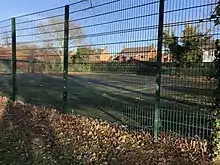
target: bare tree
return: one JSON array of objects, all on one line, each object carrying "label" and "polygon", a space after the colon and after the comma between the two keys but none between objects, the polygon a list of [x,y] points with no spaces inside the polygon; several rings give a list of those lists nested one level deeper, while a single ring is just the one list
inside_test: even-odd
[{"label": "bare tree", "polygon": [[11,39],[10,32],[8,31],[3,31],[3,33],[1,35],[1,39],[2,45],[6,46],[4,47],[9,47],[11,44]]},{"label": "bare tree", "polygon": [[[63,64],[62,66],[63,61],[63,57],[64,37],[64,19],[59,17],[55,17],[57,18],[51,18],[46,21],[44,21],[40,22],[39,28],[37,29],[38,33],[38,37],[43,43],[44,48],[45,48],[59,56],[61,64],[61,69],[63,68]],[[78,23],[74,21],[70,21],[69,24],[69,47],[70,47],[81,44],[83,41],[83,34],[82,29]]]},{"label": "bare tree", "polygon": [[214,20],[215,25],[220,25],[220,0],[216,0],[216,5],[214,11],[212,11],[211,18],[211,19],[215,19]]}]

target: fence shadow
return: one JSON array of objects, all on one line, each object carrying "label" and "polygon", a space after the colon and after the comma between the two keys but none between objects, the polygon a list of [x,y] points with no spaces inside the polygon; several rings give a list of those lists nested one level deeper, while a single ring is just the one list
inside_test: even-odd
[{"label": "fence shadow", "polygon": [[[152,128],[154,120],[155,92],[155,77],[143,76],[122,75],[112,74],[111,77],[101,74],[96,75],[70,75],[68,82],[68,96],[69,96],[67,109],[68,113],[72,112],[88,116],[95,117],[114,122],[118,122],[124,124],[128,124],[148,129],[148,128]],[[28,103],[35,105],[42,105],[62,110],[62,89],[63,81],[61,75],[49,75],[37,74],[33,75],[29,74],[18,75],[17,85],[18,87],[18,98],[19,98]],[[161,118],[164,122],[166,130],[176,130],[179,128],[183,133],[183,129],[190,129],[187,127],[181,128],[178,126],[187,124],[182,115],[198,114],[199,107],[207,108],[207,107],[198,103],[192,103],[187,100],[182,101],[174,99],[167,94],[167,95],[161,97],[161,107],[162,111]],[[200,128],[207,125],[207,120],[202,118],[202,122],[194,115],[192,121],[188,124],[193,126],[193,132],[200,132],[194,130],[198,122],[200,122]],[[6,81],[0,86],[0,91],[4,94],[11,95],[11,86]],[[170,88],[163,84],[165,90],[175,90],[181,93],[183,88],[179,91],[178,88]],[[198,91],[191,94],[196,96],[200,90],[195,87],[193,90]],[[175,126],[171,126],[168,122],[173,122]],[[188,88],[185,86],[187,93]],[[188,89],[192,90],[192,86]]]}]

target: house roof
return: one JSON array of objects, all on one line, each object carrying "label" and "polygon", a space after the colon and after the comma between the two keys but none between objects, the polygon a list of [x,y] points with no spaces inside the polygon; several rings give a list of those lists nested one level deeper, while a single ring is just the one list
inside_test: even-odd
[{"label": "house roof", "polygon": [[11,58],[12,54],[10,49],[9,48],[1,47],[0,45],[0,59],[7,59]]},{"label": "house roof", "polygon": [[155,47],[151,45],[149,46],[141,47],[137,47],[125,48],[121,50],[120,54],[123,53],[144,53],[149,52],[153,50],[154,51],[156,51]]},{"label": "house roof", "polygon": [[[40,49],[34,52],[34,56],[32,56],[32,57],[36,58],[41,58],[42,59],[47,58],[47,60],[53,60],[60,59],[59,55],[58,55],[54,52],[43,49]],[[29,54],[29,57],[31,57],[31,56]]]},{"label": "house roof", "polygon": [[99,58],[102,53],[104,50],[105,49],[96,48],[98,49],[91,49],[91,53],[92,51],[91,55],[94,57],[95,57]]},{"label": "house roof", "polygon": [[[36,49],[38,50],[33,50],[33,51],[31,50],[27,52],[23,52],[22,50],[17,50],[17,60],[33,60],[35,58],[40,58],[44,59],[45,57],[50,60],[52,59],[56,59],[60,57],[55,53],[54,52],[41,49]],[[11,48],[1,47],[0,48],[0,59],[11,59],[12,57],[12,53]]]}]

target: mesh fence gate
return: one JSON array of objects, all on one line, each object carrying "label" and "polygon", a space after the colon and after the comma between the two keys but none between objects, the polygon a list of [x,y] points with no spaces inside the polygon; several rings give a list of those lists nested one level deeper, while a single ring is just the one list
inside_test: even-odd
[{"label": "mesh fence gate", "polygon": [[[0,31],[2,45],[0,49],[1,73],[2,95],[16,96],[16,98],[34,104],[41,104],[76,113],[118,122],[134,129],[151,131],[156,135],[160,132],[174,132],[189,137],[207,138],[211,131],[209,121],[210,113],[214,99],[213,91],[215,87],[213,76],[215,69],[213,61],[214,47],[214,42],[219,36],[219,30],[210,18],[210,14],[217,3],[213,0],[183,1],[168,0],[164,1],[154,0],[145,1],[141,0],[104,0],[100,1],[94,0],[81,0],[66,6],[22,16],[13,19],[0,22]],[[6,71],[14,76],[5,75]],[[11,34],[15,32],[16,38]]]}]

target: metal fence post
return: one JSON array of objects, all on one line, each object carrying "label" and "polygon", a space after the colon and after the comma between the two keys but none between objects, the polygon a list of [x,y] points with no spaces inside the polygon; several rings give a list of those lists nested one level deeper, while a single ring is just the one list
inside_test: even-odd
[{"label": "metal fence post", "polygon": [[67,111],[66,110],[67,104],[67,87],[68,71],[68,46],[69,42],[68,44],[69,36],[69,5],[66,5],[65,8],[65,12],[64,29],[64,45],[63,52],[64,50],[63,69],[63,112]]},{"label": "metal fence post", "polygon": [[15,101],[16,99],[17,90],[16,81],[16,72],[17,68],[16,63],[17,59],[16,61],[16,23],[15,18],[13,18],[11,19],[12,37],[12,81],[13,87],[12,100]]},{"label": "metal fence post", "polygon": [[157,68],[156,85],[156,94],[155,111],[154,128],[154,138],[157,139],[158,137],[159,132],[159,128],[160,110],[160,94],[161,82],[161,78],[162,60],[162,55],[163,37],[163,32],[164,14],[164,0],[160,0],[159,13],[159,17],[158,38],[157,55]]}]

